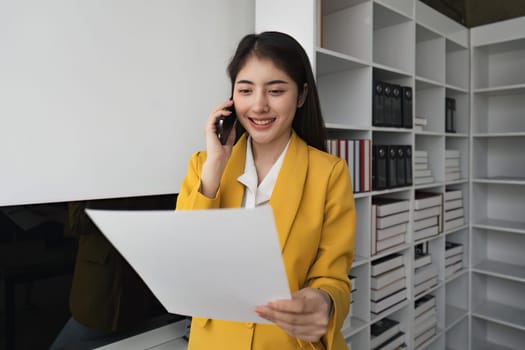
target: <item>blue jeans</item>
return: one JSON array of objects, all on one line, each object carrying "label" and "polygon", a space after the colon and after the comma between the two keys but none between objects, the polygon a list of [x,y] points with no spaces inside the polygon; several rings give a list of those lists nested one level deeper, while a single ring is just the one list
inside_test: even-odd
[{"label": "blue jeans", "polygon": [[70,318],[54,341],[48,350],[62,350],[73,349],[77,350],[88,349],[92,349],[118,340],[124,336],[115,332],[98,330],[87,327],[81,324],[72,318]]}]

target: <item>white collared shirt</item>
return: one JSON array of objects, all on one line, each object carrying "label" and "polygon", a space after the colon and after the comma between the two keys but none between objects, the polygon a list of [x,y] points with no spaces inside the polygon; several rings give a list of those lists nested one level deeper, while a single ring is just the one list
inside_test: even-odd
[{"label": "white collared shirt", "polygon": [[243,174],[236,179],[245,186],[242,207],[249,208],[253,208],[257,206],[265,204],[269,201],[284,159],[285,154],[289,145],[291,138],[277,160],[276,161],[259,186],[258,185],[258,178],[254,162],[251,141],[251,137],[248,137],[247,142],[245,168]]}]

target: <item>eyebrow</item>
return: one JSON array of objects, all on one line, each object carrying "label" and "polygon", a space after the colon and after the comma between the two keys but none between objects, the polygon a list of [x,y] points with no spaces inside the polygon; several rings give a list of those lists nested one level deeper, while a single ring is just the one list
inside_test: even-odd
[{"label": "eyebrow", "polygon": [[[280,80],[274,80],[267,82],[263,85],[267,85],[284,84],[290,84],[286,81]],[[237,84],[246,84],[255,85],[252,81],[246,80],[240,80],[235,83]]]}]

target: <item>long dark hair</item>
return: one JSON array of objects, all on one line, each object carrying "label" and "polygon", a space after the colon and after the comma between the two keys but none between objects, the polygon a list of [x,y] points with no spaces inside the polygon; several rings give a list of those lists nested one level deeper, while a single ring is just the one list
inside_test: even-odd
[{"label": "long dark hair", "polygon": [[[323,151],[327,149],[326,145],[327,133],[321,112],[318,93],[309,59],[302,46],[292,37],[284,33],[273,31],[268,31],[257,34],[250,34],[241,39],[236,51],[227,69],[233,89],[237,75],[246,63],[248,57],[253,54],[260,58],[269,58],[280,69],[286,72],[295,81],[300,97],[305,83],[309,86],[304,104],[296,112],[292,125],[296,133],[309,145]],[[238,138],[246,130],[237,122],[236,134]]]}]

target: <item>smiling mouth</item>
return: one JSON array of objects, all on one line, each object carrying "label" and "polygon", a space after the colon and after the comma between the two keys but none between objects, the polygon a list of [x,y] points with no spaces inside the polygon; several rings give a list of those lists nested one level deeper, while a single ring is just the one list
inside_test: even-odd
[{"label": "smiling mouth", "polygon": [[276,118],[266,119],[255,119],[249,118],[251,122],[257,125],[266,125],[270,124],[274,122]]}]

